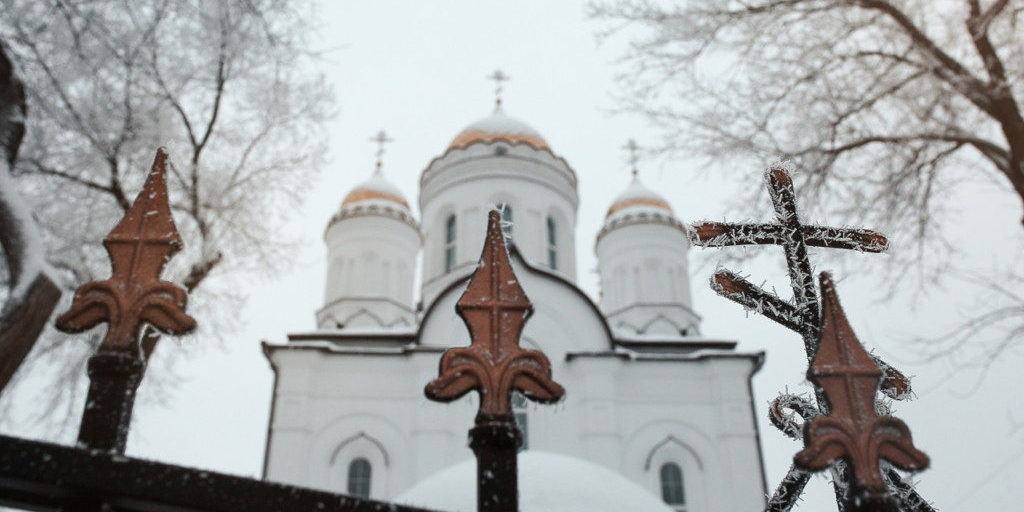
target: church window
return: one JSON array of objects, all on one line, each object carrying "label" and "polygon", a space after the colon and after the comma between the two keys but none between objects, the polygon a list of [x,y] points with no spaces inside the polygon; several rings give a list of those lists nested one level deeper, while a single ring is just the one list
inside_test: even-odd
[{"label": "church window", "polygon": [[445,243],[444,250],[445,272],[449,272],[453,269],[455,264],[456,232],[456,218],[454,214],[447,216],[445,227]]},{"label": "church window", "polygon": [[660,481],[663,500],[668,504],[676,506],[685,506],[685,497],[682,471],[679,465],[675,463],[669,462],[661,466],[660,473]]},{"label": "church window", "polygon": [[349,495],[362,498],[369,498],[370,493],[371,475],[371,466],[368,460],[364,458],[356,458],[350,463],[348,472],[347,485],[347,491]]},{"label": "church window", "polygon": [[512,394],[512,407],[517,428],[520,430],[523,442],[519,450],[526,450],[528,447],[528,428],[527,403],[526,396],[515,390]]},{"label": "church window", "polygon": [[501,227],[506,239],[511,239],[513,220],[513,215],[511,205],[508,203],[499,203],[498,208],[501,213],[502,223]]},{"label": "church window", "polygon": [[546,218],[547,232],[547,248],[548,264],[551,269],[557,270],[557,245],[556,241],[557,239],[556,224],[554,218],[550,216]]}]

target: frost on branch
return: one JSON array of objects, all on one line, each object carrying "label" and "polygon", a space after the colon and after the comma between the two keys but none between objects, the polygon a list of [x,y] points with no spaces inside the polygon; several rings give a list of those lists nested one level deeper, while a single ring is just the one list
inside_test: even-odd
[{"label": "frost on branch", "polygon": [[30,208],[19,192],[10,171],[17,158],[18,151],[24,131],[26,104],[24,87],[14,71],[12,63],[7,59],[3,46],[0,46],[0,154],[0,239],[0,245],[3,249],[10,290],[0,309],[0,392],[4,388],[33,346],[60,296],[60,292],[47,270],[44,246]]}]

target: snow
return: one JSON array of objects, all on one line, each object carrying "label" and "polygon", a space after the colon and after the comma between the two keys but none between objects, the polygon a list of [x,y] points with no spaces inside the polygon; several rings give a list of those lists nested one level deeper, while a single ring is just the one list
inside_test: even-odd
[{"label": "snow", "polygon": [[462,130],[460,134],[472,131],[498,135],[503,134],[507,134],[526,135],[538,138],[543,139],[540,133],[521,120],[507,115],[499,109],[498,111],[489,116],[480,119],[472,123]]},{"label": "snow", "polygon": [[[610,470],[577,458],[530,450],[520,453],[518,458],[519,478],[519,511],[524,512],[672,512],[671,508],[646,490]],[[396,498],[396,502],[440,510],[471,512],[476,510],[476,460],[470,459],[450,467],[422,481]]]},{"label": "snow", "polygon": [[[45,246],[39,235],[31,209],[17,189],[13,177],[9,174],[6,161],[0,164],[0,208],[10,208],[9,215],[16,231],[15,242],[21,242],[18,246],[7,250],[8,254],[17,259],[16,267],[11,269],[12,287],[7,300],[8,304],[19,303],[39,273],[52,275],[46,262]],[[58,282],[51,277],[51,281]]]},{"label": "snow", "polygon": [[370,178],[353,188],[351,194],[357,191],[363,190],[376,192],[385,195],[398,198],[406,202],[408,202],[398,187],[386,178],[385,178],[379,167],[372,173]]},{"label": "snow", "polygon": [[664,197],[642,184],[638,177],[634,175],[629,186],[614,200],[613,205],[631,200],[640,199],[648,199],[667,202]]}]

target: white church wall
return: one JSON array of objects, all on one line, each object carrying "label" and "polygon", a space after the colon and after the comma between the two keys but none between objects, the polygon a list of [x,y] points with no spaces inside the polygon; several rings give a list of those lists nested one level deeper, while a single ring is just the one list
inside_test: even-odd
[{"label": "white church wall", "polygon": [[[638,301],[667,303],[676,302],[692,308],[690,280],[685,264],[689,243],[683,233],[675,227],[656,223],[626,225],[604,233],[596,246],[599,277],[603,294],[601,303],[602,311],[614,311]],[[623,293],[619,291],[637,291],[640,293]]]},{"label": "white church wall", "polygon": [[[549,215],[556,220],[559,233],[559,264],[556,270],[571,281],[575,281],[575,214],[578,200],[575,188],[575,178],[568,166],[545,150],[537,150],[521,144],[492,143],[488,144],[474,144],[464,149],[453,150],[431,164],[424,172],[420,202],[425,236],[423,299],[427,306],[455,277],[445,273],[445,223],[449,214],[455,214],[458,228],[458,239],[456,243],[456,271],[475,264],[482,247],[488,210],[500,202],[510,204],[513,212],[512,238],[531,261],[544,266],[548,265],[546,240],[547,220]],[[494,153],[501,146],[503,154]]]},{"label": "white church wall", "polygon": [[[755,363],[755,358],[726,356],[686,361],[639,361],[608,357],[552,359],[554,378],[568,390],[563,404],[527,407],[529,449],[574,455],[617,471],[658,496],[661,488],[655,473],[666,461],[676,462],[683,468],[689,512],[755,509],[763,504],[761,468],[746,380]],[[475,415],[476,397],[466,397],[450,404],[429,403],[422,395],[423,385],[436,376],[440,352],[418,352],[401,355],[338,354],[312,348],[272,352],[278,370],[267,479],[345,493],[348,464],[359,456],[372,462],[372,497],[388,498],[444,468],[471,457],[465,437]],[[718,496],[712,504],[707,497]]]},{"label": "white church wall", "polygon": [[414,286],[412,280],[421,239],[415,227],[402,220],[381,215],[355,215],[334,221],[325,233],[328,257],[324,307],[316,314],[318,328],[325,329],[337,328],[339,324],[358,327],[384,327],[411,326],[415,324],[413,298]]},{"label": "white church wall", "polygon": [[[610,325],[618,333],[633,336],[637,335],[671,337],[699,335],[700,318],[692,309],[691,291],[686,259],[689,243],[684,233],[677,227],[654,221],[622,225],[603,232],[596,246],[600,284],[602,290],[601,309],[608,317]],[[626,211],[615,215],[620,217],[630,213]]]}]

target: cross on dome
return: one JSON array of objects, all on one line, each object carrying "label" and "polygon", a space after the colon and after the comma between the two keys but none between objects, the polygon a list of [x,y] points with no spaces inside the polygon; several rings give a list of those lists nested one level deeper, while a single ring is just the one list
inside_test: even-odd
[{"label": "cross on dome", "polygon": [[629,161],[632,171],[633,176],[637,176],[638,172],[637,167],[639,160],[639,154],[640,146],[638,146],[634,139],[630,138],[627,142],[621,149],[627,150],[629,153]]},{"label": "cross on dome", "polygon": [[503,91],[503,87],[502,82],[508,81],[511,79],[499,69],[496,69],[491,75],[486,78],[495,81],[496,86],[495,89],[495,112],[498,112],[501,108],[502,102],[501,95]]},{"label": "cross on dome", "polygon": [[393,141],[382,128],[374,137],[368,140],[372,142],[376,142],[378,147],[376,153],[376,169],[379,170],[382,165],[382,158],[385,151],[385,145],[388,143]]}]

